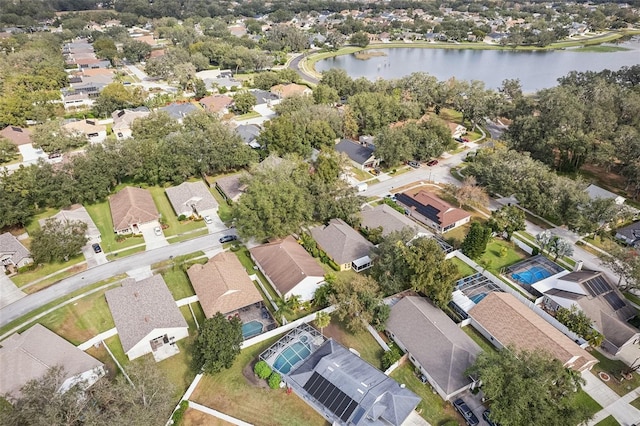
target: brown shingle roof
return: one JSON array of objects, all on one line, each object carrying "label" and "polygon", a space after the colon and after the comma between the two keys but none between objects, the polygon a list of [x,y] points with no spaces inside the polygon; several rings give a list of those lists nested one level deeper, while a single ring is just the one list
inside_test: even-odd
[{"label": "brown shingle roof", "polygon": [[110,197],[109,201],[114,228],[116,232],[126,229],[135,224],[141,224],[153,221],[159,218],[159,214],[152,197],[148,191],[140,188],[132,187],[125,187],[116,194]]},{"label": "brown shingle roof", "polygon": [[310,92],[310,89],[306,86],[293,83],[284,85],[280,84],[274,86],[270,88],[271,93],[277,94],[279,97],[285,98],[296,95],[302,95]]},{"label": "brown shingle roof", "polygon": [[218,112],[225,108],[233,103],[233,98],[227,96],[221,95],[216,95],[214,96],[208,96],[203,98],[199,101],[202,106],[207,110],[211,112]]},{"label": "brown shingle roof", "polygon": [[[545,351],[566,365],[573,357],[578,357],[569,367],[576,369],[588,368],[597,361],[593,356],[580,347],[545,320],[510,294],[501,292],[492,292],[469,311],[469,315],[493,336],[498,341],[505,346],[512,346],[519,350],[525,350],[531,352]],[[578,362],[582,357],[585,361]]]},{"label": "brown shingle roof", "polygon": [[124,351],[128,352],[146,336],[157,328],[169,328],[188,327],[185,319],[182,315],[174,300],[161,275],[155,275],[138,282],[132,279],[126,279],[121,287],[110,290],[105,293],[108,305],[114,320]]},{"label": "brown shingle roof", "polygon": [[319,277],[322,279],[324,275],[324,270],[317,262],[291,235],[282,240],[252,248],[250,249],[251,255],[274,284],[281,295],[285,295],[303,280],[307,277]]},{"label": "brown shingle roof", "polygon": [[452,206],[432,193],[424,190],[421,190],[416,193],[412,194],[408,192],[403,193],[420,204],[432,207],[437,211],[437,216],[438,222],[441,227],[445,227],[455,223],[471,215],[464,210]]},{"label": "brown shingle roof", "polygon": [[195,264],[188,269],[187,273],[200,302],[206,317],[210,318],[218,312],[225,314],[255,303],[262,301],[262,297],[249,277],[246,271],[234,253],[228,252],[222,252],[210,259],[205,265]]},{"label": "brown shingle roof", "polygon": [[6,126],[1,132],[0,130],[0,135],[10,141],[17,146],[32,143],[31,135],[31,131],[29,129],[12,126]]},{"label": "brown shingle roof", "polygon": [[321,249],[325,251],[333,260],[339,264],[346,264],[363,257],[368,256],[373,245],[355,230],[341,219],[331,219],[328,225],[324,226],[319,226],[311,229],[312,236],[316,241]]}]

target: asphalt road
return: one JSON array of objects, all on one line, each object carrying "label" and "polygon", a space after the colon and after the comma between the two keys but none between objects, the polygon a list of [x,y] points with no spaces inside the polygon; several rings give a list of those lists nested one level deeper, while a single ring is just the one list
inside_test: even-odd
[{"label": "asphalt road", "polygon": [[304,72],[300,67],[299,64],[301,60],[307,57],[311,53],[307,52],[302,55],[298,56],[292,60],[291,60],[289,64],[289,68],[294,70],[297,74],[301,76],[302,79],[314,84],[318,84],[319,80],[313,76]]},{"label": "asphalt road", "polygon": [[52,286],[22,298],[0,310],[0,326],[4,326],[13,320],[57,299],[93,284],[132,270],[148,266],[161,261],[167,260],[172,256],[177,256],[195,252],[213,249],[222,246],[217,240],[223,235],[234,233],[226,229],[215,233],[144,252],[113,261],[90,269],[63,280]]}]

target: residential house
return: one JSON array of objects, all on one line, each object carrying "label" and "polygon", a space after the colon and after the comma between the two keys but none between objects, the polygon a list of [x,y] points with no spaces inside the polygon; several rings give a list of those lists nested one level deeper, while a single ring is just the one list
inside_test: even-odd
[{"label": "residential house", "polygon": [[65,110],[68,110],[93,107],[95,103],[95,98],[90,96],[87,92],[77,92],[79,93],[73,92],[62,93],[62,98]]},{"label": "residential house", "polygon": [[9,232],[0,234],[0,266],[2,267],[2,271],[11,270],[23,267],[33,262],[33,260],[30,253],[18,239]]},{"label": "residential house", "polygon": [[195,182],[186,182],[174,187],[170,187],[165,189],[166,194],[177,216],[183,215],[187,217],[197,216],[204,217],[204,216],[216,214],[218,208],[218,204],[206,185],[201,181]]},{"label": "residential house", "polygon": [[133,187],[125,187],[114,195],[109,197],[109,201],[114,231],[119,234],[125,234],[132,233],[136,234],[141,233],[140,226],[158,220],[160,216],[154,202],[150,192],[144,189]]},{"label": "residential house", "polygon": [[42,149],[33,146],[31,133],[30,129],[13,126],[8,126],[0,131],[0,138],[4,138],[12,143],[17,147],[22,159],[23,163],[34,163],[41,159],[47,158],[47,156]]},{"label": "residential house", "polygon": [[615,355],[625,346],[638,342],[640,332],[635,328],[629,325],[627,321],[636,316],[636,310],[630,305],[617,287],[611,284],[604,273],[597,271],[580,270],[571,272],[563,269],[560,273],[535,283],[533,287],[544,296],[542,303],[547,310],[553,312],[562,307],[568,309],[575,307],[581,311],[593,321],[593,327],[605,337],[600,347]]},{"label": "residential house", "polygon": [[620,205],[625,204],[626,198],[607,190],[593,184],[590,184],[585,190],[591,200],[599,199],[612,199],[616,205]]},{"label": "residential house", "polygon": [[447,125],[451,132],[453,138],[458,138],[465,134],[467,131],[466,127],[463,126],[459,124],[452,122],[447,122]]},{"label": "residential house", "polygon": [[63,379],[57,391],[64,392],[80,382],[86,389],[106,374],[104,364],[91,356],[40,324],[36,324],[20,334],[16,333],[1,342],[0,353],[0,394],[20,397],[20,389],[30,381],[39,379],[45,375],[50,368],[57,366],[64,368]]},{"label": "residential house", "polygon": [[[86,224],[87,228],[85,235],[87,238],[89,243],[99,243],[101,240],[101,235],[99,230],[85,208],[82,205],[76,204],[67,209],[63,209],[53,216],[51,218],[57,221],[62,222],[78,221]],[[39,219],[39,225],[42,227],[48,219]]]},{"label": "residential house", "polygon": [[224,87],[228,91],[234,90],[242,87],[242,81],[236,79],[230,76],[226,77],[221,75],[219,77],[213,78],[204,78],[203,80],[207,89],[211,91],[220,88]]},{"label": "residential house", "polygon": [[102,143],[107,138],[106,126],[99,124],[96,120],[92,120],[84,119],[86,120],[72,121],[64,125],[61,127],[72,134],[85,136],[89,143],[93,144]]},{"label": "residential house", "polygon": [[261,105],[265,104],[270,105],[275,101],[279,100],[279,96],[275,94],[268,91],[256,89],[257,90],[249,90],[256,100],[256,105]]},{"label": "residential house", "polygon": [[212,95],[204,97],[199,100],[200,105],[208,112],[221,116],[229,113],[229,106],[233,104],[234,100],[231,97],[223,95]]},{"label": "residential house", "polygon": [[261,132],[260,126],[253,124],[246,124],[244,125],[239,125],[234,129],[235,133],[239,135],[243,139],[244,143],[255,149],[261,148],[261,144],[258,142],[258,138]]},{"label": "residential house", "polygon": [[396,232],[405,229],[411,229],[415,236],[420,234],[431,235],[431,232],[419,225],[408,217],[399,212],[392,207],[384,203],[373,207],[367,204],[364,205],[360,213],[360,226],[366,230],[372,230],[378,228],[382,228],[382,235],[386,236],[392,232]]},{"label": "residential house", "polygon": [[310,405],[332,425],[374,426],[399,426],[403,424],[421,400],[418,396],[386,375],[334,340],[329,338],[303,361],[301,365],[284,377],[286,382],[301,399]]},{"label": "residential house", "polygon": [[219,312],[226,316],[249,306],[262,303],[262,297],[243,266],[234,253],[226,251],[213,256],[205,265],[195,264],[186,270],[206,317],[210,318]]},{"label": "residential house", "polygon": [[473,364],[482,349],[441,310],[433,305],[425,298],[417,296],[407,296],[392,306],[389,319],[386,324],[386,332],[401,349],[407,353],[410,360],[425,377],[429,383],[444,400],[449,400],[464,391],[473,387],[477,384],[466,372]]},{"label": "residential house", "polygon": [[247,187],[247,185],[241,181],[248,174],[244,173],[239,173],[227,176],[217,179],[215,183],[215,186],[218,191],[225,199],[229,201],[236,202],[245,191]]},{"label": "residential house", "polygon": [[471,319],[471,325],[495,346],[500,349],[509,346],[513,347],[517,350],[524,350],[537,353],[544,352],[557,359],[566,367],[579,371],[590,370],[597,362],[596,358],[583,349],[544,319],[519,301],[516,297],[509,293],[499,292],[491,292],[472,308],[468,312]]},{"label": "residential house", "polygon": [[640,222],[635,222],[627,226],[617,229],[615,236],[618,239],[624,241],[628,245],[635,247],[640,243]]},{"label": "residential house", "polygon": [[319,248],[325,252],[340,268],[340,270],[347,270],[352,268],[357,272],[367,269],[371,266],[370,252],[373,245],[359,233],[341,219],[331,219],[327,225],[318,226],[311,229],[311,234],[317,243]]},{"label": "residential house", "polygon": [[132,360],[149,353],[153,354],[155,360],[159,361],[179,353],[176,342],[188,336],[188,325],[165,283],[161,275],[155,275],[137,282],[131,278],[125,279],[121,287],[108,290],[105,295],[111,313],[124,351],[128,358]]},{"label": "residential house", "polygon": [[162,111],[167,113],[172,119],[176,120],[181,123],[186,116],[194,113],[200,110],[197,106],[191,103],[172,103],[164,107],[158,108],[158,111]]},{"label": "residential house", "polygon": [[452,206],[432,193],[424,190],[420,190],[416,192],[410,191],[397,194],[396,199],[399,204],[405,208],[406,213],[433,229],[438,233],[442,233],[470,222],[471,215],[464,210]]},{"label": "residential house", "polygon": [[347,155],[353,164],[357,167],[362,170],[366,168],[374,168],[379,165],[380,159],[377,159],[374,154],[374,148],[369,145],[360,143],[347,139],[341,139],[335,146],[336,151]]},{"label": "residential house", "polygon": [[117,110],[112,113],[113,125],[112,130],[118,140],[126,139],[132,137],[132,125],[135,120],[147,117],[150,113],[149,109],[145,107],[139,107],[134,109],[127,109]]},{"label": "residential house", "polygon": [[307,96],[312,94],[312,90],[308,87],[303,85],[292,83],[287,84],[279,84],[271,87],[270,91],[281,99],[287,98],[293,96]]},{"label": "residential house", "polygon": [[286,300],[292,296],[299,296],[302,301],[313,300],[316,289],[324,282],[324,269],[291,235],[281,240],[258,246],[250,249],[251,257],[281,298]]}]

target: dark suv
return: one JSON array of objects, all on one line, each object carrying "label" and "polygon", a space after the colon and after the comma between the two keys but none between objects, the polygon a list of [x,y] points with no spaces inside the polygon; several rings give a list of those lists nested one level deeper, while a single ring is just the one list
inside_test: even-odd
[{"label": "dark suv", "polygon": [[464,418],[467,425],[472,426],[476,426],[480,424],[478,419],[468,406],[461,398],[454,400],[453,404],[456,409]]},{"label": "dark suv", "polygon": [[491,419],[491,411],[488,409],[484,411],[482,415],[483,419],[490,425],[488,426],[499,426],[497,423],[492,420]]}]

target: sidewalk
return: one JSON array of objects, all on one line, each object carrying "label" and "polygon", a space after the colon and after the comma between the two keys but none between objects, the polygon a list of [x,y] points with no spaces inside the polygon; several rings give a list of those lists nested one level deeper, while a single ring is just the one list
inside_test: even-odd
[{"label": "sidewalk", "polygon": [[621,397],[612,390],[592,373],[589,371],[584,371],[581,376],[586,380],[586,384],[582,387],[584,391],[603,407],[599,412],[595,414],[592,420],[588,422],[588,426],[593,426],[605,418],[611,415],[617,420],[620,425],[627,426],[640,422],[640,410],[628,404],[640,395],[640,387]]}]

